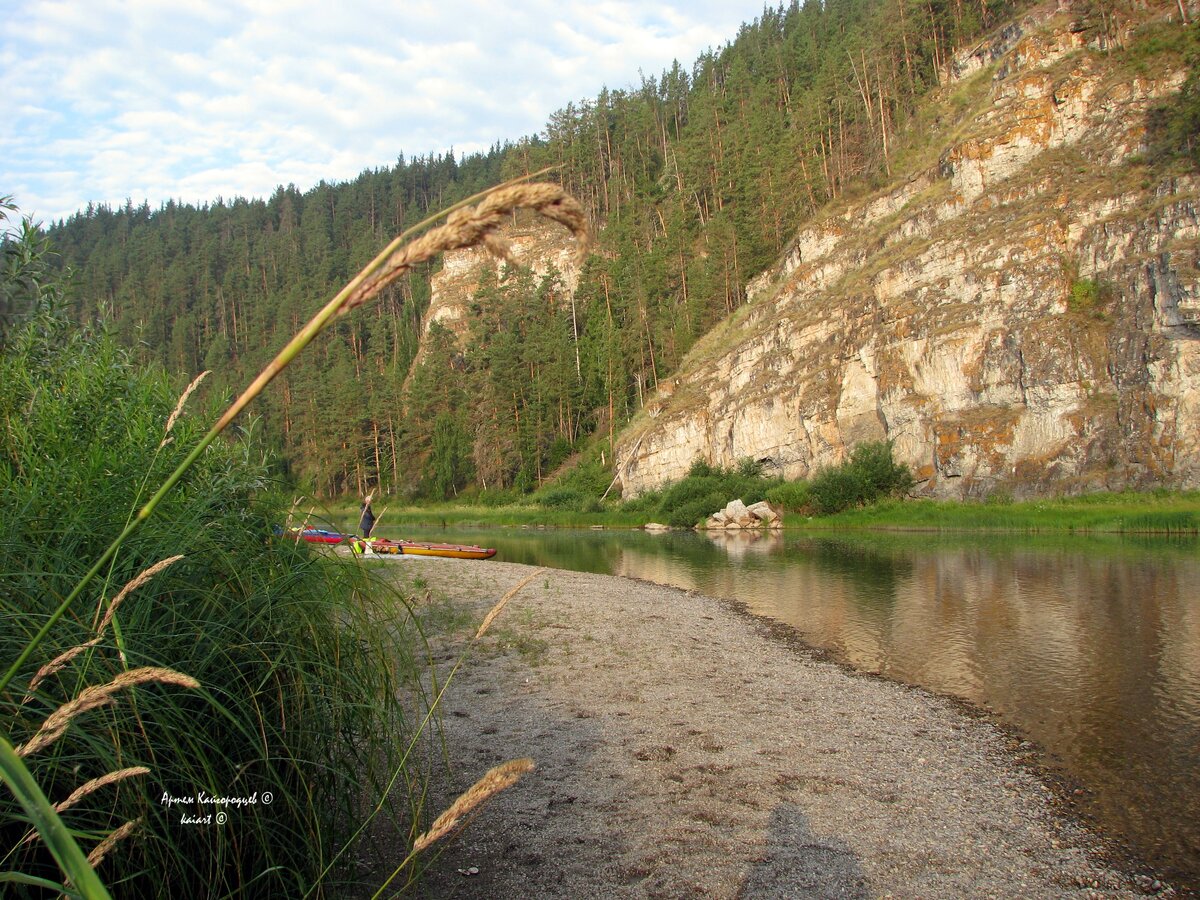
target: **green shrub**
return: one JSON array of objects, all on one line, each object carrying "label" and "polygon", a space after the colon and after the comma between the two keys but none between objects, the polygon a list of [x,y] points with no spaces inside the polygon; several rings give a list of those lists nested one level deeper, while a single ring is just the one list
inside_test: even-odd
[{"label": "green shrub", "polygon": [[692,464],[686,477],[663,491],[655,514],[667,524],[680,527],[691,527],[723,508],[733,499],[740,499],[748,505],[766,499],[767,492],[780,483],[760,476],[761,465],[751,460],[744,460],[736,470],[728,470],[697,460]]},{"label": "green shrub", "polygon": [[598,498],[604,494],[612,482],[613,476],[611,468],[602,464],[598,458],[581,462],[560,478],[553,484],[553,489],[570,489],[584,496]]},{"label": "green shrub", "polygon": [[675,527],[691,528],[695,526],[726,505],[730,499],[722,492],[714,492],[697,496],[693,496],[668,509],[660,510],[666,520],[665,524]]},{"label": "green shrub", "polygon": [[581,510],[586,499],[582,493],[575,489],[567,487],[558,487],[545,490],[536,495],[534,499],[541,506],[549,508],[577,510]]},{"label": "green shrub", "polygon": [[1068,302],[1068,309],[1078,314],[1091,316],[1100,319],[1104,319],[1104,308],[1108,303],[1112,294],[1111,287],[1091,279],[1080,278],[1073,281]]},{"label": "green shrub", "polygon": [[[25,761],[49,799],[59,802],[87,780],[130,766],[145,765],[151,772],[99,791],[64,814],[85,850],[126,821],[141,820],[133,837],[116,846],[99,873],[122,896],[167,896],[199,884],[208,896],[300,896],[312,886],[361,816],[362,798],[381,796],[383,776],[404,749],[410,729],[399,700],[420,697],[400,606],[383,607],[378,590],[359,568],[270,535],[285,513],[265,497],[267,461],[253,439],[214,442],[146,524],[128,539],[102,577],[57,624],[0,698],[4,732],[16,743],[29,739],[48,715],[87,686],[105,684],[126,668],[166,666],[199,680],[199,690],[150,685],[122,693],[113,705],[82,715],[58,741]],[[0,659],[15,661],[44,622],[153,490],[197,442],[202,428],[185,414],[164,441],[164,425],[177,397],[162,374],[140,371],[109,339],[64,334],[32,322],[12,334],[0,369],[0,596]],[[21,844],[28,822],[6,790],[0,793],[0,837],[8,870],[61,879],[39,841]],[[183,557],[130,594],[97,644],[29,691],[39,665],[96,637],[95,620],[118,591],[149,566],[180,553]],[[163,803],[164,796],[193,797],[203,792],[214,797],[257,797],[257,805],[229,808],[227,825],[183,825],[182,814],[211,815],[219,808]]]},{"label": "green shrub", "polygon": [[763,463],[750,457],[740,459],[735,468],[735,472],[739,477],[751,479],[756,479],[762,477],[763,467]]},{"label": "green shrub", "polygon": [[521,502],[523,498],[519,493],[513,490],[497,489],[481,490],[474,498],[474,502],[483,507],[492,508],[513,505]]},{"label": "green shrub", "polygon": [[811,487],[807,481],[799,480],[779,484],[769,489],[766,493],[765,499],[774,505],[787,511],[796,512],[804,510],[812,501]]},{"label": "green shrub", "polygon": [[814,507],[819,514],[827,515],[876,501],[883,497],[901,495],[910,489],[914,483],[911,473],[906,466],[893,462],[891,442],[868,442],[857,446],[847,461],[840,465],[820,470],[809,483]]},{"label": "green shrub", "polygon": [[641,494],[638,497],[623,501],[620,506],[620,510],[624,513],[633,514],[645,514],[657,512],[660,506],[662,498],[662,491],[652,490]]},{"label": "green shrub", "polygon": [[830,515],[863,504],[867,499],[867,486],[861,474],[847,465],[821,469],[811,481],[810,490],[816,512],[821,515]]},{"label": "green shrub", "polygon": [[866,488],[867,500],[871,501],[884,496],[901,495],[911,489],[914,483],[912,475],[906,465],[895,463],[892,453],[892,442],[888,441],[862,443],[854,448],[848,465],[863,479]]}]

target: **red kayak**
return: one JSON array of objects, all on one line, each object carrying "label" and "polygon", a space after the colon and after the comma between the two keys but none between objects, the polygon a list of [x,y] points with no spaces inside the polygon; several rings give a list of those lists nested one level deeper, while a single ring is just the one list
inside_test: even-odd
[{"label": "red kayak", "polygon": [[301,529],[293,528],[288,530],[287,536],[297,539],[302,539],[309,542],[327,544],[339,544],[348,539],[352,536],[321,529]]}]

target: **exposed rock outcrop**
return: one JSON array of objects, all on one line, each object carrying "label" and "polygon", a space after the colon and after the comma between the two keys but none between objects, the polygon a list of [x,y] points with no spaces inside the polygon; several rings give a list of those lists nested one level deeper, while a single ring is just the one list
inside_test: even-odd
[{"label": "exposed rock outcrop", "polygon": [[925,493],[949,497],[982,495],[1001,486],[1019,496],[1045,491],[1200,485],[1200,180],[1189,176],[1150,181],[1146,168],[1129,161],[1144,149],[1147,110],[1181,85],[1183,69],[1148,78],[1120,65],[1120,56],[1092,51],[1065,15],[1044,14],[1012,26],[951,65],[963,95],[981,92],[980,111],[929,168],[887,192],[845,207],[805,227],[780,263],[749,287],[750,302],[694,349],[674,382],[625,433],[618,449],[618,470],[627,497],[682,477],[696,458],[727,467],[748,456],[791,478],[837,462],[859,441],[890,439],[897,459],[911,467]]},{"label": "exposed rock outcrop", "polygon": [[708,519],[704,527],[710,530],[720,530],[755,529],[763,527],[774,529],[782,527],[782,517],[779,511],[764,500],[747,506],[741,499],[736,499]]}]

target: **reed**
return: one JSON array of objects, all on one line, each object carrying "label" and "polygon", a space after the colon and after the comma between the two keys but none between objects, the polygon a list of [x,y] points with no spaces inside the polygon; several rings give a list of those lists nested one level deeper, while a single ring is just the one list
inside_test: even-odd
[{"label": "reed", "polygon": [[74,719],[89,711],[112,703],[114,695],[130,687],[151,682],[194,689],[200,686],[195,679],[170,669],[158,667],[143,667],[121,673],[108,683],[85,688],[75,697],[62,705],[49,716],[30,740],[16,749],[17,756],[25,757],[43,750],[61,737]]}]

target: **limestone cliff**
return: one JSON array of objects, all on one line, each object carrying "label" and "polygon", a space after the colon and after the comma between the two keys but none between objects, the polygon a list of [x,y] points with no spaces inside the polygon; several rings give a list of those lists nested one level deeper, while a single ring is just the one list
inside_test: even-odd
[{"label": "limestone cliff", "polygon": [[888,438],[930,496],[974,496],[1000,488],[1022,495],[1044,491],[1200,484],[1200,180],[1190,177],[1154,178],[1131,158],[1144,150],[1146,111],[1181,85],[1183,69],[1146,76],[1086,43],[1089,38],[1052,7],[1005,29],[986,44],[958,56],[947,73],[942,95],[975,98],[977,112],[954,130],[935,161],[900,185],[827,214],[803,229],[778,265],[751,284],[748,304],[695,348],[677,375],[624,434],[618,448],[618,471],[627,497],[681,477],[695,458],[725,466],[749,456],[792,478],[839,461],[858,442]]}]

